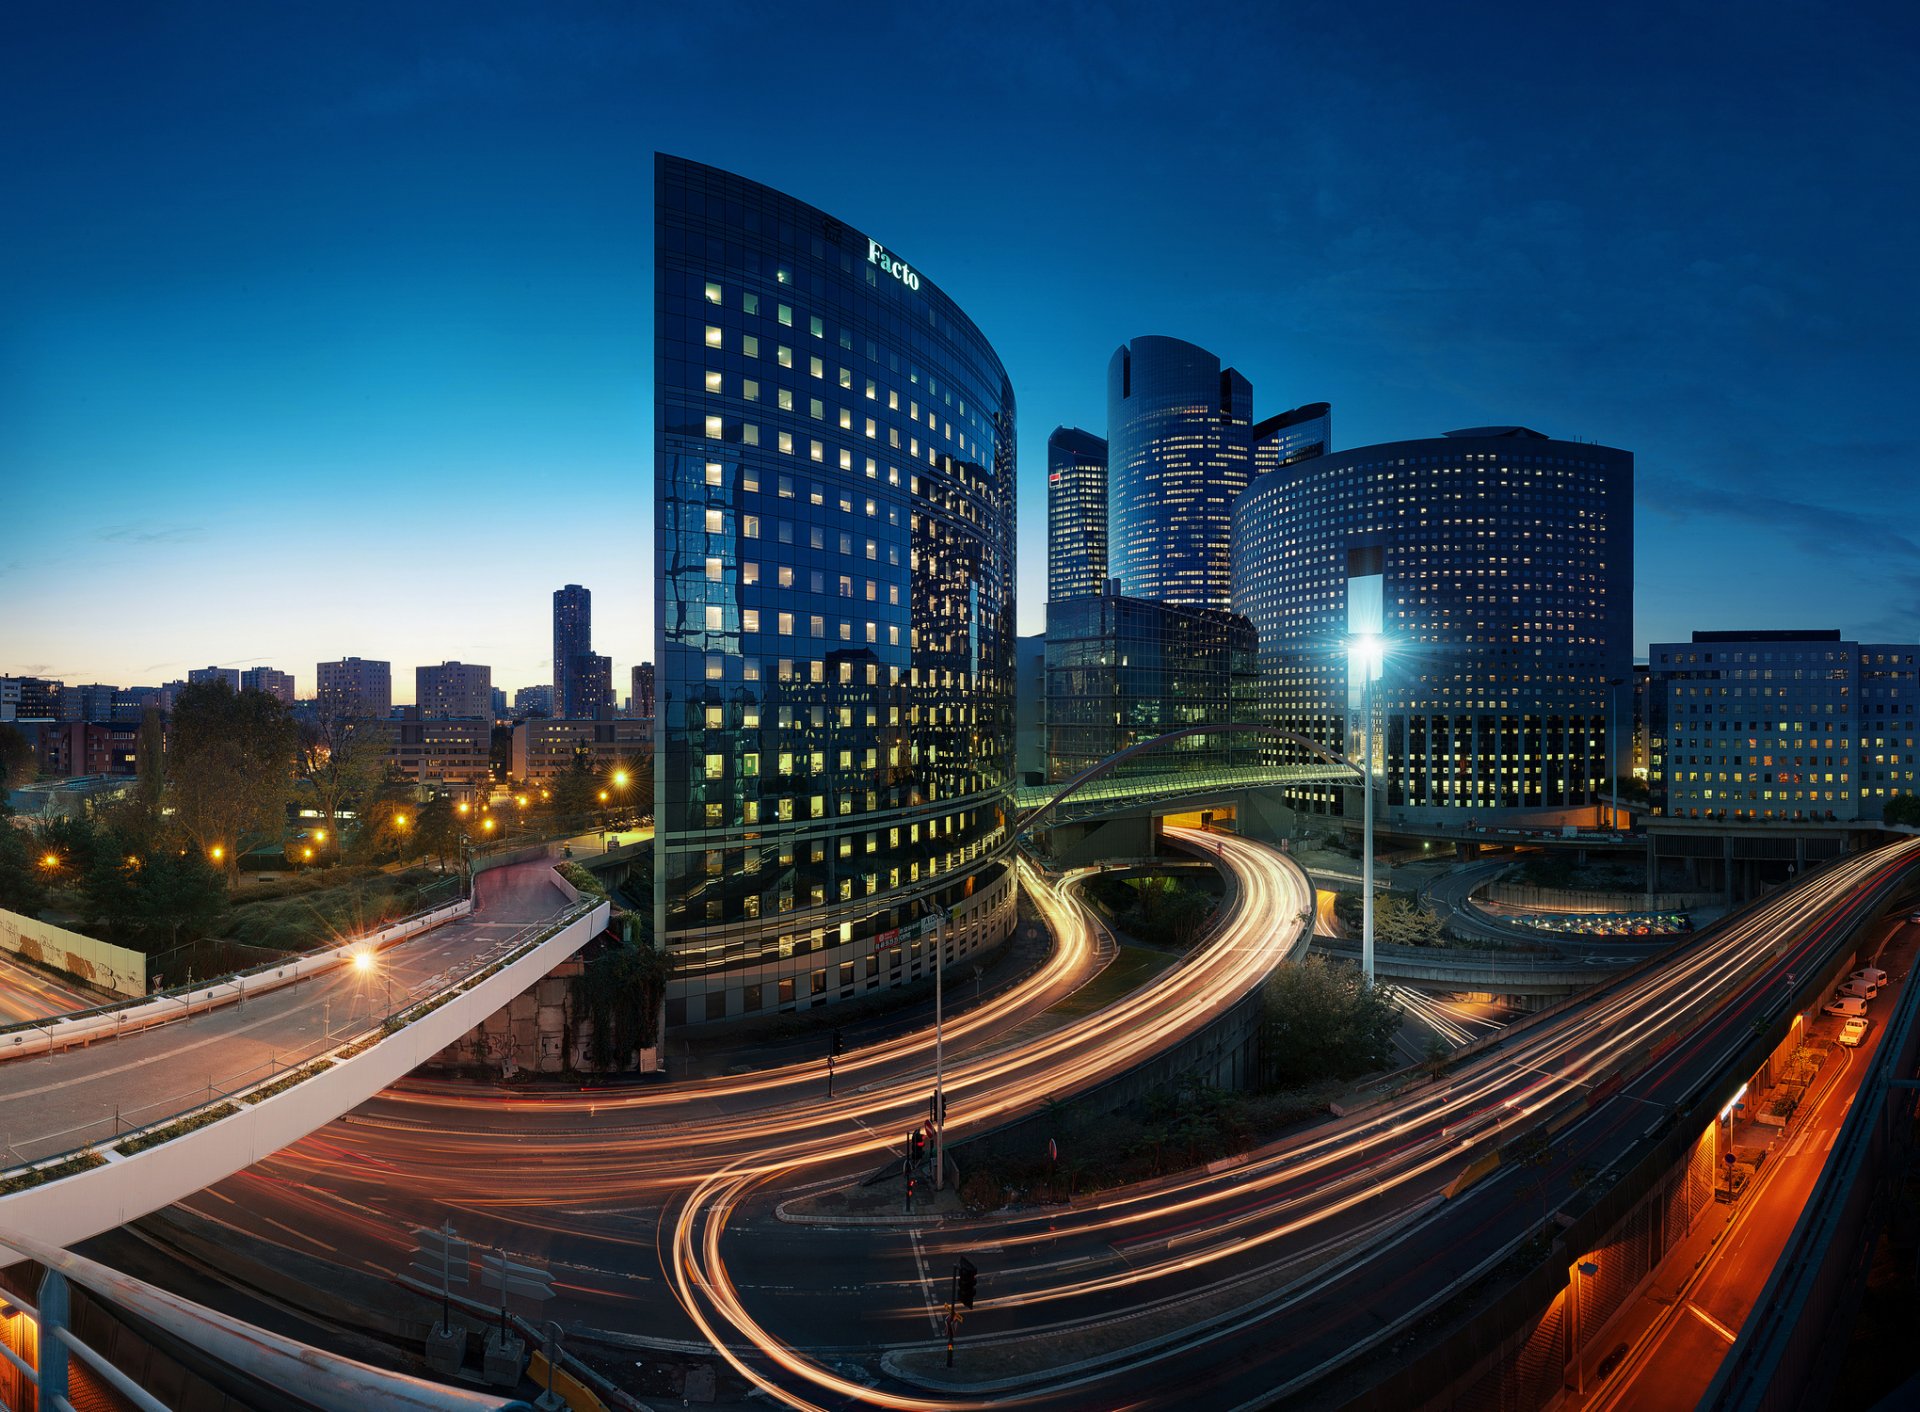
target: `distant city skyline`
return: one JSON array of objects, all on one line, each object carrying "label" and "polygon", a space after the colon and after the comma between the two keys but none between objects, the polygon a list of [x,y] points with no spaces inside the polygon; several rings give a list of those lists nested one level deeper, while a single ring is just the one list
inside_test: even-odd
[{"label": "distant city skyline", "polygon": [[[289,670],[310,696],[315,662],[351,655],[392,661],[404,701],[414,666],[451,659],[488,664],[505,689],[549,681],[553,586],[584,581],[599,600],[595,643],[622,682],[652,641],[650,153],[681,152],[814,199],[874,233],[966,307],[1006,361],[1020,410],[1018,628],[1039,631],[1044,609],[1046,436],[1058,424],[1106,434],[1106,360],[1120,343],[1159,334],[1205,346],[1253,381],[1263,416],[1314,400],[1334,403],[1341,449],[1498,423],[1633,449],[1639,464],[1635,654],[1698,628],[1822,621],[1859,640],[1911,640],[1920,602],[1920,479],[1909,417],[1916,274],[1900,243],[1920,212],[1900,147],[1915,32],[1896,11],[1826,17],[1760,6],[1732,27],[1640,13],[1244,12],[1209,26],[1123,6],[1098,26],[1048,12],[836,20],[753,6],[653,18],[588,6],[557,17],[425,3],[382,17],[383,46],[318,11],[16,8],[0,15],[1,148],[23,218],[0,230],[0,459],[8,480],[0,558],[0,671],[125,685],[163,682],[210,663]],[[836,106],[793,106],[788,75],[809,69],[845,75],[910,163],[882,168]],[[1089,193],[1125,219],[1086,220]]]}]

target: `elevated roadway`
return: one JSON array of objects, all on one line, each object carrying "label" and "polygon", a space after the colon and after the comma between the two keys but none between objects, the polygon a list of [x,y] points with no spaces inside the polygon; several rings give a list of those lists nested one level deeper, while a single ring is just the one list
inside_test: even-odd
[{"label": "elevated roadway", "polygon": [[116,1226],[210,1184],[340,1116],[424,1060],[527,987],[592,937],[605,922],[607,904],[584,901],[543,862],[481,874],[473,913],[380,953],[367,970],[349,964],[304,982],[100,1043],[0,1064],[0,1118],[6,1149],[5,1171],[18,1185],[38,1176],[41,1182],[0,1196],[0,1223],[62,1245]]}]

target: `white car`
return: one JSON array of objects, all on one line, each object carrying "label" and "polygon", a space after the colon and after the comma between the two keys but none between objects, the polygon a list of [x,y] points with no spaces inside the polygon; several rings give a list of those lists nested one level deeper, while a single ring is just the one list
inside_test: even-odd
[{"label": "white car", "polygon": [[1871,967],[1866,967],[1851,973],[1848,979],[1865,981],[1882,988],[1886,986],[1890,978],[1889,973],[1882,969]]},{"label": "white car", "polygon": [[1870,1021],[1862,1016],[1845,1020],[1838,1037],[1838,1043],[1848,1047],[1858,1047],[1863,1041],[1870,1026]]},{"label": "white car", "polygon": [[1880,986],[1875,982],[1858,977],[1851,977],[1839,986],[1837,994],[1842,997],[1857,997],[1869,1000],[1877,998]]},{"label": "white car", "polygon": [[1837,997],[1823,1006],[1823,1013],[1849,1019],[1864,1016],[1868,1003],[1863,999],[1856,997]]}]

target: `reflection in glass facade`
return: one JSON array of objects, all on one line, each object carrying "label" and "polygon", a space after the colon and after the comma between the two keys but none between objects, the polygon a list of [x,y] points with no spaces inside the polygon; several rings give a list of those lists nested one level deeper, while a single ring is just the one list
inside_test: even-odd
[{"label": "reflection in glass facade", "polygon": [[1009,805],[1013,776],[1014,397],[998,358],[971,322],[926,276],[879,242],[784,194],[715,169],[662,155],[656,159],[656,929],[674,958],[667,1019],[676,1024],[828,1003],[928,973],[937,934],[951,959],[998,940],[1013,924]]},{"label": "reflection in glass facade", "polygon": [[[1350,549],[1382,550],[1385,660],[1375,688],[1377,744],[1386,808],[1408,822],[1441,821],[1454,809],[1589,810],[1605,790],[1609,680],[1628,678],[1631,646],[1632,453],[1596,445],[1556,441],[1520,428],[1480,428],[1429,439],[1332,452],[1259,479],[1233,514],[1234,606],[1257,627],[1265,717],[1332,746],[1349,737],[1346,601]],[[1625,730],[1615,745],[1625,760]]]},{"label": "reflection in glass facade", "polygon": [[1135,339],[1114,353],[1108,371],[1108,572],[1130,596],[1223,609],[1230,608],[1229,540],[1232,508],[1252,478],[1250,383],[1205,350],[1173,338],[1149,336]]},{"label": "reflection in glass facade", "polygon": [[[1049,602],[1046,644],[1046,726],[1049,781],[1063,782],[1126,747],[1184,727],[1257,721],[1259,679],[1253,626],[1246,618],[1218,610],[1159,603],[1127,596],[1097,595]],[[1234,768],[1258,764],[1256,737],[1246,734],[1192,735],[1116,767],[1119,774]]]},{"label": "reflection in glass facade", "polygon": [[1251,430],[1253,471],[1256,477],[1298,461],[1324,454],[1332,449],[1330,403],[1316,401],[1255,423]]},{"label": "reflection in glass facade", "polygon": [[1920,646],[1843,641],[1838,631],[1695,632],[1690,643],[1652,643],[1646,690],[1650,804],[1654,816],[1688,820],[1782,822],[1878,820],[1888,797],[1914,793]]},{"label": "reflection in glass facade", "polygon": [[1057,427],[1048,440],[1048,601],[1103,592],[1107,576],[1107,441],[1077,428]]}]

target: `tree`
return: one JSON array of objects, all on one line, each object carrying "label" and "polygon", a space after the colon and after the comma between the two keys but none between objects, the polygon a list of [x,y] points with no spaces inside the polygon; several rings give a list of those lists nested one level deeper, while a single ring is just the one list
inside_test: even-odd
[{"label": "tree", "polygon": [[[1381,890],[1375,894],[1374,927],[1376,941],[1387,944],[1426,946],[1440,944],[1443,926],[1438,914],[1414,901]],[[1363,925],[1361,895],[1357,893],[1341,893],[1336,902],[1336,913],[1351,937],[1359,937]]]},{"label": "tree", "polygon": [[136,756],[138,779],[137,797],[151,815],[157,818],[163,807],[166,779],[166,732],[164,719],[156,708],[148,708],[143,712]]},{"label": "tree", "polygon": [[237,877],[239,856],[260,843],[279,839],[285,832],[285,811],[297,740],[294,725],[282,702],[264,691],[234,692],[224,680],[188,685],[176,697],[168,771],[167,795],[175,823],[201,855],[223,866],[230,881]]},{"label": "tree", "polygon": [[460,843],[465,834],[464,827],[451,798],[444,795],[437,795],[419,808],[414,840],[418,848],[436,858],[443,870],[459,856]]},{"label": "tree", "polygon": [[150,952],[206,936],[228,904],[224,878],[201,853],[115,831],[104,832],[82,883],[85,909],[95,925],[117,942]]},{"label": "tree", "polygon": [[30,835],[12,822],[12,812],[0,793],[0,907],[30,917],[36,916],[47,903],[46,891]]},{"label": "tree", "polygon": [[1392,1037],[1402,1018],[1388,986],[1368,981],[1359,969],[1312,956],[1302,962],[1282,967],[1269,978],[1263,993],[1262,1051],[1267,1085],[1280,1088],[1326,1078],[1348,1078],[1383,1066],[1390,1060]]},{"label": "tree", "polygon": [[0,723],[0,795],[11,789],[22,786],[35,778],[38,772],[37,752],[28,737],[11,723]]},{"label": "tree", "polygon": [[599,786],[590,750],[576,746],[570,767],[552,783],[550,804],[556,818],[572,829],[584,827],[586,817],[596,806]]},{"label": "tree", "polygon": [[1885,824],[1920,827],[1920,798],[1912,794],[1898,794],[1889,797],[1883,808],[1882,817]]},{"label": "tree", "polygon": [[299,724],[295,756],[295,776],[311,790],[312,804],[323,820],[328,842],[338,846],[340,815],[366,799],[379,786],[386,766],[386,728],[375,722],[360,722],[343,715],[333,714]]}]

